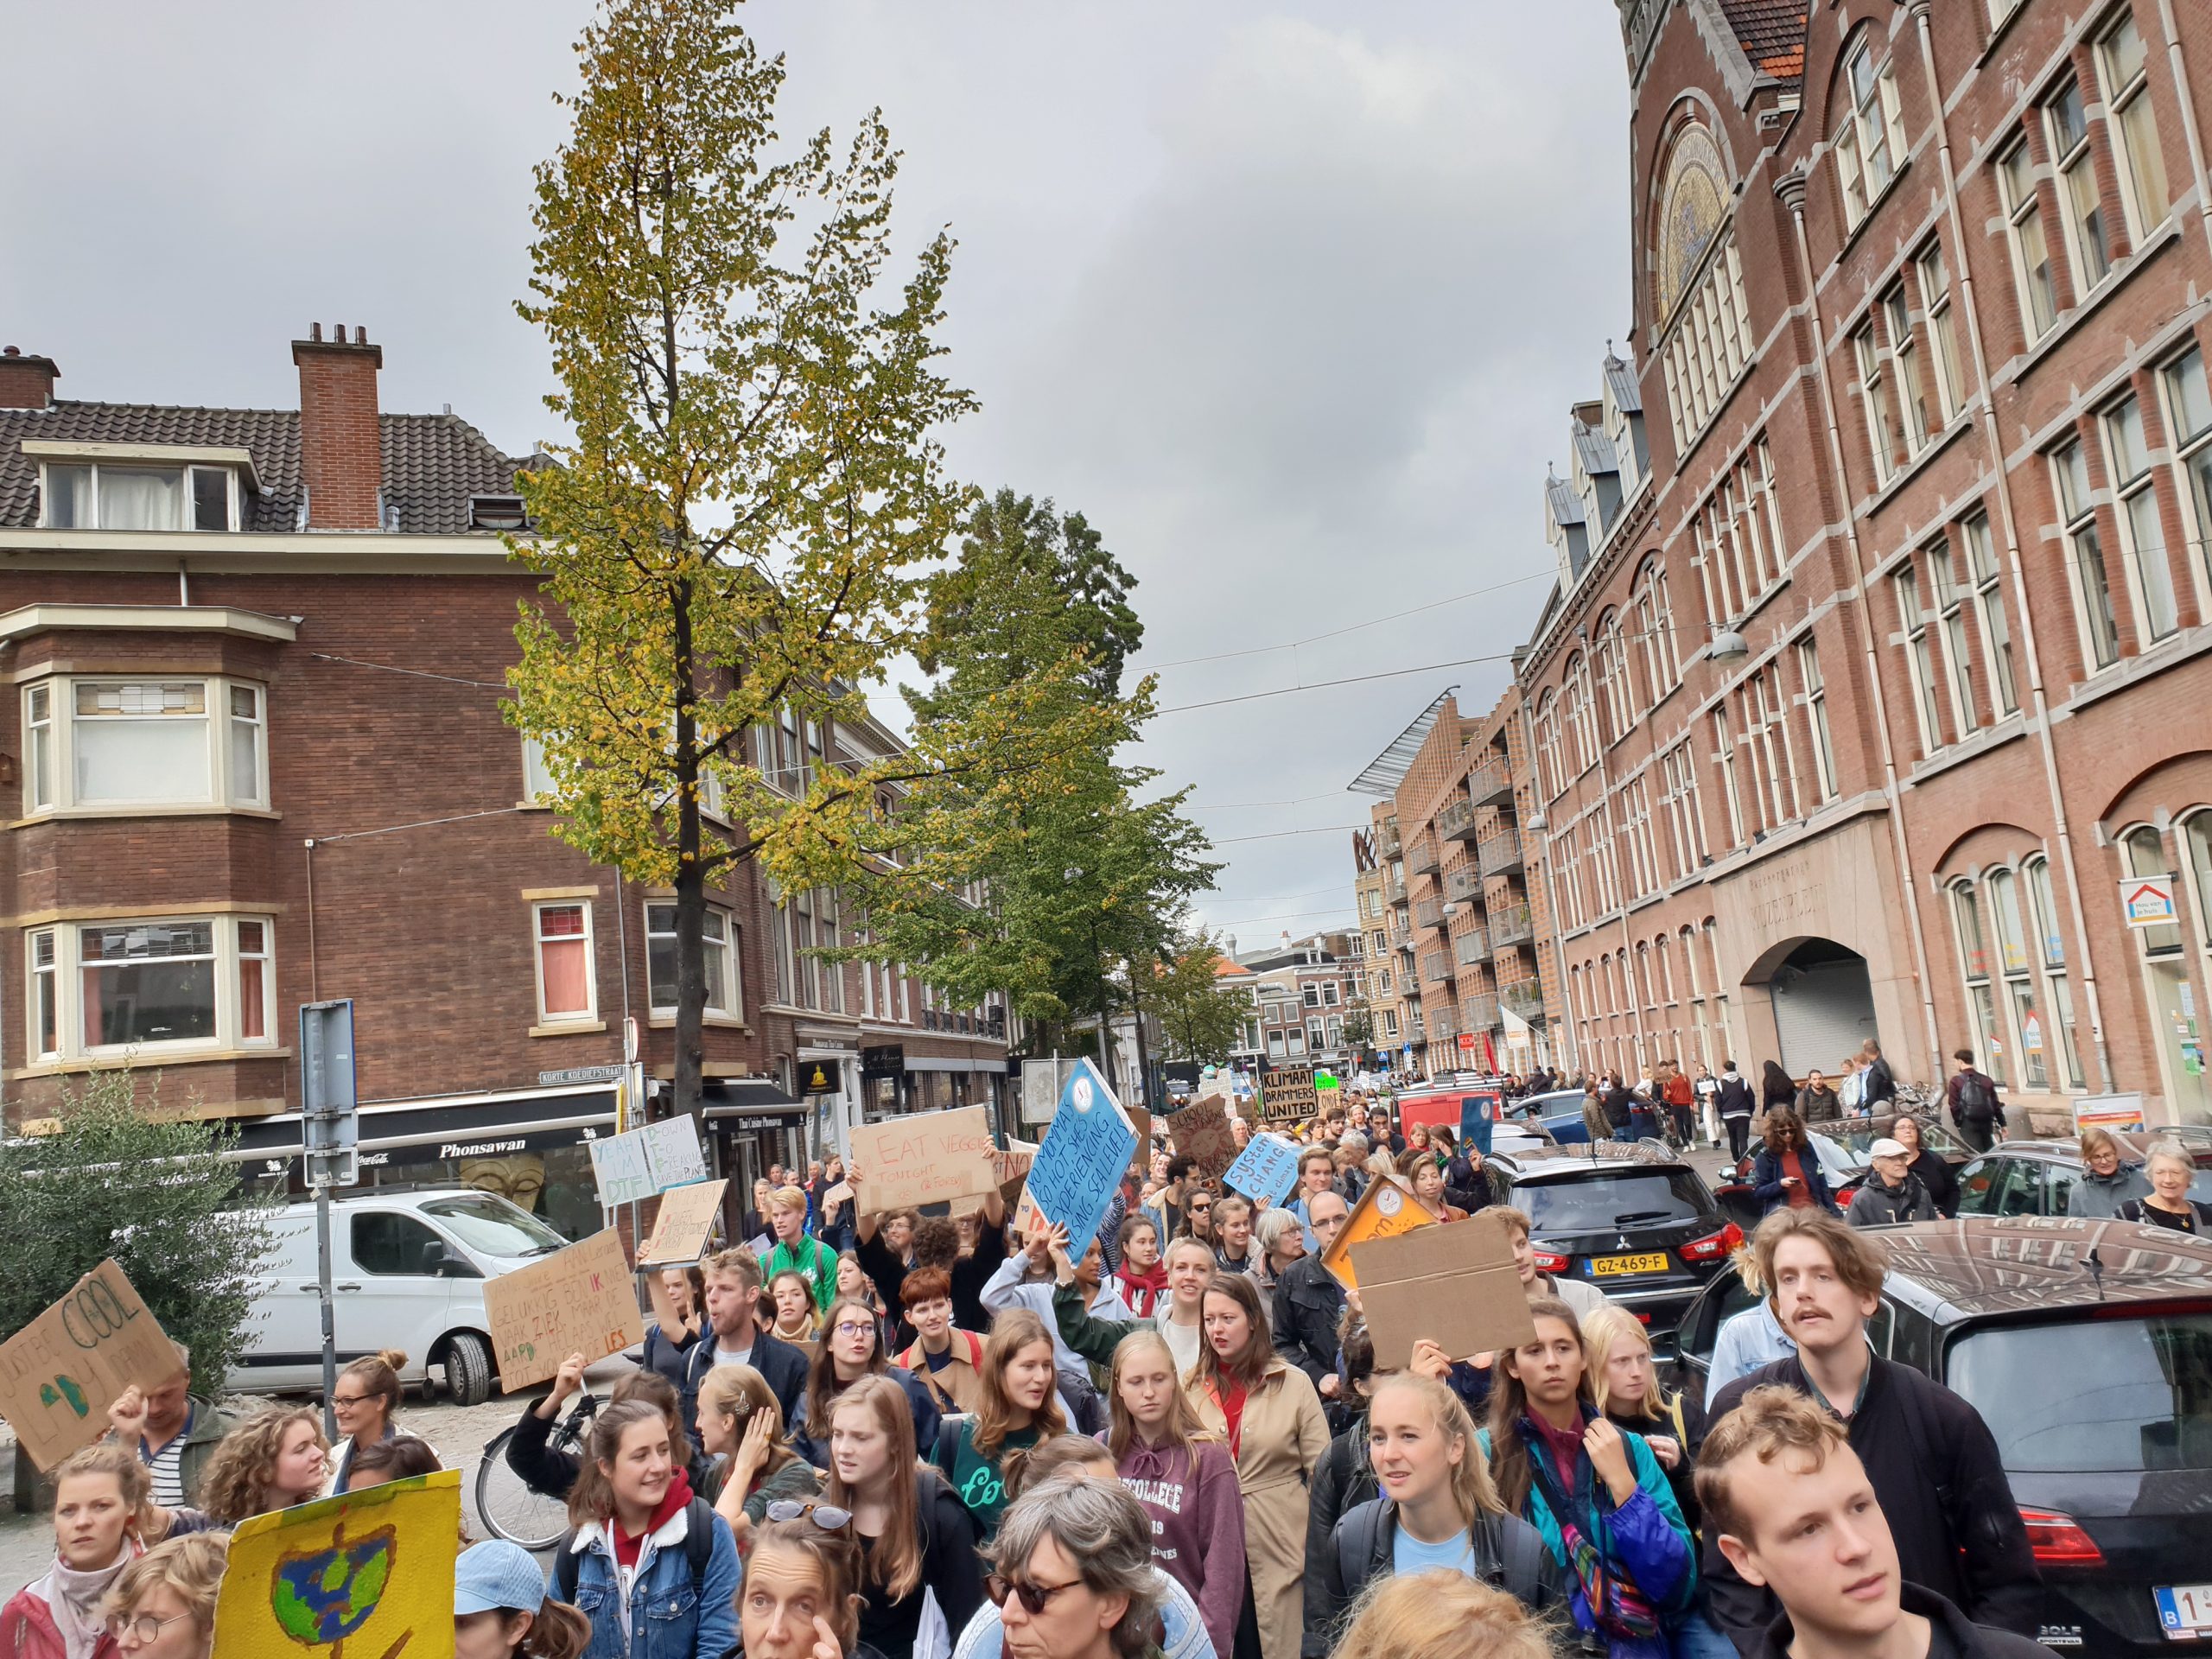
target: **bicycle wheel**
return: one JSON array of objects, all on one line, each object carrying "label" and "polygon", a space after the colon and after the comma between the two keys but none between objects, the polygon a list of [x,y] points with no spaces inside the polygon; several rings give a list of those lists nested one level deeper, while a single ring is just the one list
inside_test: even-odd
[{"label": "bicycle wheel", "polygon": [[510,1427],[486,1446],[476,1473],[474,1490],[477,1510],[485,1528],[493,1536],[518,1543],[532,1551],[548,1549],[556,1544],[568,1526],[565,1502],[530,1488],[508,1464],[505,1454],[513,1430]]}]

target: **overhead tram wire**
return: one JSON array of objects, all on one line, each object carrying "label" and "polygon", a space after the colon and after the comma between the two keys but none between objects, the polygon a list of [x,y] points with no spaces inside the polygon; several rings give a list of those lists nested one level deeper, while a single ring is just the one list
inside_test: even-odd
[{"label": "overhead tram wire", "polygon": [[1449,661],[1327,681],[1242,694],[1159,709],[1154,712],[1162,715],[1255,701],[1300,692],[1359,684],[1465,666],[1510,661],[1512,652],[1491,653]]},{"label": "overhead tram wire", "polygon": [[1143,665],[1148,670],[1165,669],[1291,650],[1411,616],[1427,613],[1443,607],[1499,592],[1532,581],[1555,580],[1555,572],[1535,572],[1395,613],[1297,639],[1264,647],[1252,647]]}]

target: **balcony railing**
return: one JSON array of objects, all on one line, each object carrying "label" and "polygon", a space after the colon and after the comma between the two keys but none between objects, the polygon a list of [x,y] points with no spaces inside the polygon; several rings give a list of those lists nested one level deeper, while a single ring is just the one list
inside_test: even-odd
[{"label": "balcony railing", "polygon": [[1501,982],[1497,994],[1503,1007],[1522,1020],[1533,1023],[1541,1023],[1545,1017],[1542,989],[1539,980],[1532,979]]},{"label": "balcony railing", "polygon": [[1417,1002],[1422,1000],[1422,988],[1417,978],[1408,969],[1400,982],[1399,995],[1406,1001]]},{"label": "balcony railing", "polygon": [[1493,946],[1501,949],[1530,941],[1533,938],[1533,922],[1529,906],[1526,902],[1494,908],[1490,912],[1489,930]]},{"label": "balcony railing", "polygon": [[1408,1022],[1405,1030],[1405,1040],[1413,1043],[1421,1043],[1426,1041],[1426,1033],[1423,1022],[1417,1018]]},{"label": "balcony railing", "polygon": [[1478,850],[1478,864],[1484,875],[1490,876],[1522,868],[1526,861],[1518,831],[1508,830],[1496,834],[1480,842]]},{"label": "balcony railing", "polygon": [[1477,927],[1462,932],[1455,939],[1455,951],[1458,963],[1465,966],[1476,966],[1488,961],[1492,954],[1487,928]]},{"label": "balcony railing", "polygon": [[1448,840],[1471,840],[1474,835],[1474,810],[1472,803],[1467,798],[1456,796],[1438,810],[1435,819],[1436,833]]},{"label": "balcony railing", "polygon": [[1384,897],[1387,902],[1394,906],[1404,906],[1408,901],[1408,890],[1402,877],[1386,876],[1383,888]]},{"label": "balcony railing", "polygon": [[1496,1028],[1499,1024],[1497,996],[1482,992],[1460,997],[1459,1005],[1463,1029],[1477,1031]]},{"label": "balcony railing", "polygon": [[1448,982],[1452,976],[1452,969],[1447,954],[1441,950],[1430,953],[1421,959],[1421,977],[1425,982]]},{"label": "balcony railing", "polygon": [[1414,907],[1416,925],[1422,930],[1440,927],[1444,922],[1442,912],[1443,902],[1440,899],[1431,898],[1421,900]]},{"label": "balcony railing", "polygon": [[1495,757],[1471,768],[1468,777],[1469,795],[1474,806],[1510,803],[1513,794],[1513,781],[1503,757]]},{"label": "balcony railing", "polygon": [[1437,844],[1432,837],[1422,836],[1408,849],[1405,858],[1406,869],[1409,874],[1433,874],[1440,867],[1440,855]]},{"label": "balcony railing", "polygon": [[1384,859],[1396,858],[1400,855],[1402,844],[1399,828],[1395,820],[1389,820],[1379,826],[1376,832],[1376,847],[1378,856]]},{"label": "balcony railing", "polygon": [[1472,864],[1464,864],[1451,870],[1445,877],[1446,897],[1457,900],[1479,900],[1482,893],[1482,879],[1479,870]]}]

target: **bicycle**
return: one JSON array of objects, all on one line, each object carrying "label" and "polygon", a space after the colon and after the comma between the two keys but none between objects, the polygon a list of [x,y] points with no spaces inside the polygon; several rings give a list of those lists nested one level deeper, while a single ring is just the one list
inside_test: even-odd
[{"label": "bicycle", "polygon": [[[511,1425],[486,1443],[474,1484],[478,1515],[490,1535],[537,1552],[554,1547],[567,1529],[566,1497],[550,1495],[530,1485],[512,1466],[505,1454],[517,1427]],[[582,1453],[601,1401],[585,1389],[568,1413],[556,1421],[547,1438],[548,1452]]]}]

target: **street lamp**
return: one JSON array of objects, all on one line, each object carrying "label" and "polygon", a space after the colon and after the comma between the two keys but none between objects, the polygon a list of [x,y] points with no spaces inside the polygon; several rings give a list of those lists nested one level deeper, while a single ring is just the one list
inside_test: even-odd
[{"label": "street lamp", "polygon": [[1707,646],[1706,655],[1709,660],[1718,664],[1730,664],[1744,660],[1749,654],[1748,643],[1741,633],[1732,629],[1723,629],[1715,632]]}]

